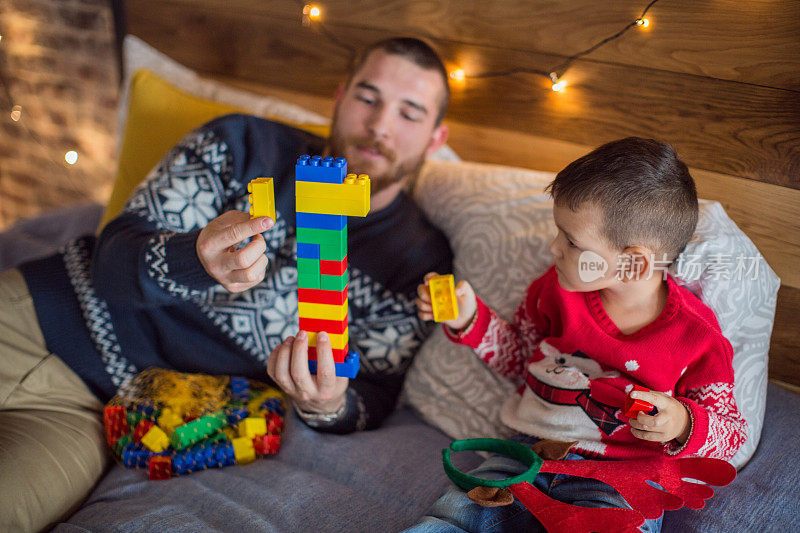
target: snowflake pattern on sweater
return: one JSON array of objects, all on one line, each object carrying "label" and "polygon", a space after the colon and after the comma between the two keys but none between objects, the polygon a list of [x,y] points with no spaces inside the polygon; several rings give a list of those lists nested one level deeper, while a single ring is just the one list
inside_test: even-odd
[{"label": "snowflake pattern on sweater", "polygon": [[[486,363],[500,374],[522,384],[501,409],[501,420],[512,429],[542,438],[579,442],[577,448],[588,454],[618,459],[644,457],[660,454],[730,459],[744,442],[746,423],[737,408],[733,394],[732,347],[722,335],[712,312],[690,293],[669,279],[667,303],[660,316],[650,324],[630,335],[622,334],[605,313],[597,293],[571,293],[560,288],[555,270],[551,269],[528,287],[526,298],[509,324],[479,300],[477,313],[468,329],[458,333],[444,328],[451,340],[471,346]],[[634,438],[621,408],[627,393],[634,383],[672,395],[686,406],[691,418],[691,434],[683,446],[674,441],[663,445]]]},{"label": "snowflake pattern on sweater", "polygon": [[[109,397],[137,371],[154,365],[182,371],[235,374],[263,380],[270,351],[298,330],[294,164],[299,155],[320,152],[323,140],[292,128],[246,115],[231,115],[215,120],[189,134],[161,160],[135,190],[120,215],[107,224],[99,237],[91,236],[68,243],[65,252],[43,266],[35,264],[23,270],[35,300],[47,301],[48,294],[73,295],[77,303],[58,307],[70,313],[68,323],[46,306],[36,307],[46,340],[59,346],[59,355],[101,397]],[[348,223],[350,346],[361,355],[361,372],[349,384],[347,413],[326,431],[344,432],[375,427],[393,410],[407,368],[431,327],[418,319],[413,301],[415,282],[428,271],[452,269],[452,254],[444,236],[403,192],[387,208]],[[264,234],[268,266],[263,282],[242,293],[230,293],[206,273],[196,254],[196,238],[209,221],[230,210],[248,211],[247,181],[257,176],[275,177],[276,221]],[[80,323],[89,333],[74,348],[62,341]],[[97,354],[89,353],[86,342],[96,347]]]}]

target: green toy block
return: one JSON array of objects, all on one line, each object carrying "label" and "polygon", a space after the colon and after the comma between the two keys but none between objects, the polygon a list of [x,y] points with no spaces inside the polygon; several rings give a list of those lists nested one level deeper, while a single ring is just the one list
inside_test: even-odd
[{"label": "green toy block", "polygon": [[130,428],[135,428],[141,420],[145,418],[144,414],[138,411],[128,410],[127,413],[127,417],[128,423]]},{"label": "green toy block", "polygon": [[122,457],[122,453],[124,448],[127,444],[131,444],[133,441],[132,437],[129,433],[118,439],[114,446],[114,452],[117,457]]},{"label": "green toy block", "polygon": [[298,271],[298,288],[311,289],[320,289],[320,278],[319,274],[315,275],[302,273]]},{"label": "green toy block", "polygon": [[331,245],[320,245],[320,260],[341,261],[347,254],[347,244],[346,239],[343,243],[339,243]]},{"label": "green toy block", "polygon": [[218,431],[223,425],[222,421],[218,418],[214,416],[204,416],[177,428],[173,432],[170,438],[170,443],[174,449],[180,450],[190,446],[202,440],[208,436]]},{"label": "green toy block", "polygon": [[298,275],[320,276],[320,263],[319,259],[298,258],[297,261]]},{"label": "green toy block", "polygon": [[313,228],[302,228],[297,228],[297,242],[309,243],[323,245],[346,245],[347,234],[346,229],[340,230],[332,230]]},{"label": "green toy block", "polygon": [[320,288],[326,290],[342,291],[348,283],[349,270],[346,270],[341,276],[325,275],[320,275]]}]

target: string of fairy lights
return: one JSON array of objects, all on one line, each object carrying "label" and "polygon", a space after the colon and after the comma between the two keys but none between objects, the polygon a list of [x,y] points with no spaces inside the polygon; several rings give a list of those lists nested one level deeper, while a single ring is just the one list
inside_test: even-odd
[{"label": "string of fairy lights", "polygon": [[[591,46],[567,57],[564,61],[547,69],[540,69],[516,66],[503,70],[471,73],[459,68],[449,71],[450,78],[456,81],[474,80],[523,74],[531,74],[546,77],[550,82],[552,91],[561,92],[566,86],[564,75],[574,61],[621,37],[632,28],[640,28],[645,29],[651,27],[651,22],[646,16],[648,12],[659,0],[651,0],[638,17],[613,34]],[[18,123],[30,138],[34,140],[41,148],[48,160],[57,165],[57,161],[52,158],[52,149],[45,146],[34,131],[28,126],[23,116],[23,107],[12,95],[3,69],[0,67],[0,84],[9,109],[9,117],[14,123]],[[316,4],[303,4],[301,0],[297,0],[302,7],[302,25],[315,28],[337,46],[347,50],[352,56],[356,53],[355,49],[337,37],[335,33],[329,30],[323,22],[323,7]],[[68,149],[64,154],[64,161],[69,165],[76,165],[78,158],[78,151]],[[4,46],[3,37],[0,34],[0,46]]]},{"label": "string of fairy lights", "polygon": [[[659,0],[651,0],[646,6],[638,17],[613,34],[603,39],[590,47],[568,56],[564,61],[548,69],[540,69],[516,66],[505,70],[469,73],[459,67],[449,71],[450,78],[459,81],[509,76],[519,74],[532,74],[546,77],[550,82],[552,91],[561,92],[567,87],[563,76],[574,61],[621,37],[632,28],[648,29],[652,23],[646,16],[648,12]],[[357,51],[337,38],[323,23],[323,10],[321,6],[316,4],[304,4],[302,10],[302,25],[315,27],[335,44],[346,49],[353,55]]]}]

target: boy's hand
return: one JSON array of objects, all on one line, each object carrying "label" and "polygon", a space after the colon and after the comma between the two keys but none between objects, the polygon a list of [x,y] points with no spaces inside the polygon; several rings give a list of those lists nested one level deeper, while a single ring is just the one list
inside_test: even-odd
[{"label": "boy's hand", "polygon": [[[231,292],[242,292],[260,283],[264,278],[267,265],[266,243],[261,234],[273,226],[274,221],[266,216],[251,220],[249,214],[234,210],[226,212],[212,220],[201,230],[196,243],[196,251],[199,259],[206,272],[226,289]],[[253,237],[251,241],[240,249],[236,248],[247,237]]]},{"label": "boy's hand", "polygon": [[689,436],[690,424],[690,415],[686,407],[676,399],[664,393],[652,391],[648,392],[640,391],[634,391],[629,395],[634,399],[639,399],[650,403],[658,409],[658,413],[652,416],[640,411],[638,418],[629,420],[632,434],[639,439],[664,443],[668,442],[674,439],[683,444]]},{"label": "boy's hand", "polygon": [[[474,291],[468,282],[462,280],[456,285],[455,290],[456,298],[458,306],[458,315],[455,319],[442,322],[453,329],[459,330],[467,326],[472,319],[477,309],[477,300]],[[418,308],[418,315],[420,319],[428,321],[433,319],[433,312],[428,281],[439,274],[432,272],[425,275],[423,284],[418,285],[417,292],[418,296],[415,302]]]}]

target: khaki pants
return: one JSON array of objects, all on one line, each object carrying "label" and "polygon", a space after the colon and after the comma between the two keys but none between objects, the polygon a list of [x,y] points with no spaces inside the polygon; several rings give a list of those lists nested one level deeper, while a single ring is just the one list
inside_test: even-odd
[{"label": "khaki pants", "polygon": [[63,519],[76,510],[100,478],[110,458],[104,439],[101,417],[102,405],[75,373],[46,348],[29,291],[20,272],[15,269],[0,274],[0,531],[38,531]]}]

